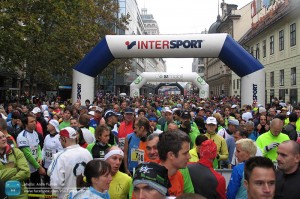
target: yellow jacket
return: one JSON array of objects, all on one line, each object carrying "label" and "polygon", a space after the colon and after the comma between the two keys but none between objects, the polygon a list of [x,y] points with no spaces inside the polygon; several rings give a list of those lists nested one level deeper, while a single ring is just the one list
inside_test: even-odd
[{"label": "yellow jacket", "polygon": [[212,134],[206,133],[205,135],[210,139],[214,141],[214,142],[217,146],[217,151],[219,156],[219,160],[227,160],[229,155],[228,148],[226,142],[224,138],[216,134],[217,133]]}]

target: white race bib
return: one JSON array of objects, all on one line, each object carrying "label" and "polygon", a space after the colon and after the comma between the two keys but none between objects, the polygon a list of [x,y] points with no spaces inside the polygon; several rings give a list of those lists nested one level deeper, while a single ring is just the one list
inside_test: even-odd
[{"label": "white race bib", "polygon": [[118,139],[118,143],[119,149],[120,147],[123,151],[124,150],[125,140],[125,138],[120,138]]}]

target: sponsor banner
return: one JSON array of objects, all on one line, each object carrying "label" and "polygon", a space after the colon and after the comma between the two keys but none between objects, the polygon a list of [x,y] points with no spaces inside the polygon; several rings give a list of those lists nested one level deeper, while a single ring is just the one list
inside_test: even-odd
[{"label": "sponsor banner", "polygon": [[207,83],[196,73],[195,72],[187,73],[177,73],[157,72],[144,72],[132,82],[130,86],[130,96],[132,97],[136,97],[140,95],[140,93],[139,89],[147,82],[191,82],[199,88],[199,97],[206,98],[210,97],[209,96],[209,87]]},{"label": "sponsor banner", "polygon": [[167,58],[172,58],[176,57],[179,58],[204,57],[218,57],[220,50],[222,47],[226,38],[227,34],[220,34],[216,35],[206,34],[188,34],[186,35],[110,35],[106,36],[106,40],[111,53],[112,53],[115,58],[125,58],[136,57],[140,58],[147,57],[152,57],[156,58],[160,57]]},{"label": "sponsor banner", "polygon": [[81,102],[81,104],[84,104],[85,100],[88,99],[91,101],[93,101],[94,97],[94,78],[79,72],[73,69],[73,76],[72,95],[72,101],[73,103],[77,102]]},{"label": "sponsor banner", "polygon": [[265,76],[265,72],[264,69],[262,69],[260,70],[248,75],[241,78],[241,104],[246,104],[250,105],[255,101],[259,104],[265,104],[265,84],[264,80]]}]

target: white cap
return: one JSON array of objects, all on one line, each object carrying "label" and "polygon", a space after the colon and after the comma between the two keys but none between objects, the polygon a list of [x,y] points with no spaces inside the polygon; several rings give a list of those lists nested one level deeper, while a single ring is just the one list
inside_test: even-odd
[{"label": "white cap", "polygon": [[102,112],[103,110],[101,107],[97,106],[96,107],[95,111],[97,111]]},{"label": "white cap", "polygon": [[55,127],[56,132],[59,132],[59,122],[56,120],[53,119],[49,121],[49,125],[50,124],[54,127]]},{"label": "white cap", "polygon": [[173,114],[172,110],[168,107],[165,107],[165,110],[163,111],[168,112],[172,114]]},{"label": "white cap", "polygon": [[41,111],[41,109],[37,107],[35,107],[31,112],[34,114],[40,113]]},{"label": "white cap", "polygon": [[94,116],[95,115],[95,111],[89,111],[88,114]]},{"label": "white cap", "polygon": [[239,121],[237,119],[231,118],[228,120],[228,124],[234,125],[237,126],[239,125]]},{"label": "white cap", "polygon": [[232,109],[236,108],[238,106],[234,104],[234,105],[231,106]]},{"label": "white cap", "polygon": [[217,125],[217,121],[215,117],[208,117],[206,120],[206,124],[212,124]]},{"label": "white cap", "polygon": [[77,133],[74,128],[70,127],[66,127],[60,130],[60,136],[63,137],[74,139],[78,138],[77,137]]}]

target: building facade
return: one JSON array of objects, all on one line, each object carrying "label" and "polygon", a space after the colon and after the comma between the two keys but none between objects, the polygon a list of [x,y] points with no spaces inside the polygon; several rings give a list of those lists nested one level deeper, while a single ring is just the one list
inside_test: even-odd
[{"label": "building facade", "polygon": [[300,46],[299,44],[300,38],[299,34],[300,30],[300,15],[299,11],[300,7],[300,1],[296,0],[276,0],[273,5],[269,5],[268,9],[264,8],[253,17],[255,20],[252,24],[251,28],[239,42],[244,46],[244,48],[263,64],[265,68],[266,82],[266,103],[271,103],[274,98],[276,98],[285,102],[288,101],[294,105],[298,103],[299,99],[300,65]]},{"label": "building facade", "polygon": [[[125,93],[129,95],[130,85],[141,73],[146,72],[166,72],[166,64],[164,60],[160,58],[131,58],[131,70],[124,74],[117,74],[115,68],[113,72],[113,77],[109,80],[100,74],[96,83],[98,84],[97,88],[101,88],[96,92],[105,92],[117,94],[121,93]],[[129,16],[127,28],[126,30],[117,29],[115,30],[116,34],[121,35],[134,35],[155,34],[159,34],[159,28],[152,14],[147,14],[147,9],[143,8],[141,13],[138,6],[136,0],[118,0],[120,6],[119,13],[117,13],[119,17],[124,16]],[[146,83],[141,89],[140,94],[145,95],[149,93],[154,93],[156,83]]]},{"label": "building facade", "polygon": [[[227,66],[221,61],[217,58],[206,58],[205,61],[205,69],[206,67],[205,76],[205,81],[209,84],[210,88],[210,96],[218,96],[222,95],[229,96],[236,96],[240,95],[240,78]],[[237,41],[248,31],[251,26],[251,17],[250,15],[251,7],[250,3],[238,10],[236,5],[232,4],[228,4],[223,1],[221,5],[222,15],[217,17],[217,21],[213,24],[211,26],[208,33],[226,33],[230,35]]]}]

